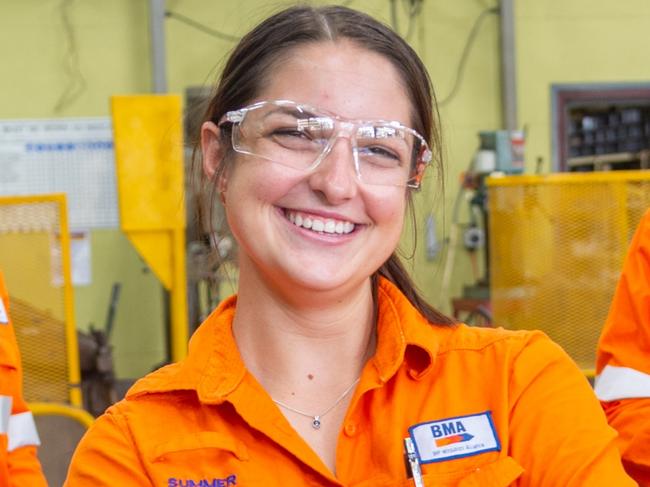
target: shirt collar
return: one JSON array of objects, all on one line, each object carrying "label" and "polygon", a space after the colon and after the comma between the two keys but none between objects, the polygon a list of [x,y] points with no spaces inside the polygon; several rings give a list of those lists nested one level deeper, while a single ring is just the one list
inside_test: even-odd
[{"label": "shirt collar", "polygon": [[188,356],[203,355],[207,357],[202,364],[197,391],[201,402],[221,402],[223,398],[235,389],[246,375],[246,368],[240,354],[232,332],[232,324],[236,307],[236,296],[232,296],[220,304],[207,319],[205,324],[210,324],[206,328],[207,337],[198,336],[190,341],[190,351]]},{"label": "shirt collar", "polygon": [[380,278],[378,289],[378,328],[377,333],[378,337],[377,350],[374,359],[381,381],[385,382],[389,380],[405,362],[410,376],[417,380],[425,376],[431,369],[438,350],[439,339],[436,331],[441,327],[436,327],[430,323],[425,318],[393,283],[384,278]]},{"label": "shirt collar", "polygon": [[[147,376],[132,387],[127,396],[132,396],[145,393],[178,390],[196,390],[200,400],[205,403],[219,403],[240,384],[246,375],[246,369],[233,336],[232,326],[236,305],[236,296],[232,296],[222,302],[199,327],[190,340],[188,357],[178,364],[167,366],[167,370]],[[381,381],[386,383],[405,362],[410,376],[417,381],[425,376],[431,369],[438,350],[439,336],[436,330],[442,329],[428,322],[394,284],[380,277],[378,290],[377,350],[372,360]]]}]

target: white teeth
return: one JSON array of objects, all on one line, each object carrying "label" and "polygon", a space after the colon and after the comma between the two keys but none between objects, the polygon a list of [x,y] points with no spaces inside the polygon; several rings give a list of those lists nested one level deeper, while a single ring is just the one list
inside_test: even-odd
[{"label": "white teeth", "polygon": [[335,233],[336,224],[337,223],[332,220],[327,220],[325,224],[325,226],[324,231],[327,233]]},{"label": "white teeth", "polygon": [[355,226],[354,224],[348,221],[338,221],[330,219],[325,220],[313,219],[311,217],[305,216],[291,212],[287,212],[287,219],[295,225],[306,229],[310,229],[316,232],[332,234],[346,234],[350,233],[354,230]]}]

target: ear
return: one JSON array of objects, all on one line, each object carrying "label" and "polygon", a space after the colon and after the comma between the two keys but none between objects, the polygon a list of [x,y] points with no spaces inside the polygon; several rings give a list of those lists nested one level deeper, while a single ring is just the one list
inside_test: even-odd
[{"label": "ear", "polygon": [[[201,140],[202,160],[203,170],[205,175],[212,180],[217,172],[219,165],[223,163],[223,158],[226,151],[221,139],[221,130],[213,121],[206,121],[201,127]],[[226,179],[224,173],[218,182],[219,187],[219,191],[225,191],[225,185]]]}]

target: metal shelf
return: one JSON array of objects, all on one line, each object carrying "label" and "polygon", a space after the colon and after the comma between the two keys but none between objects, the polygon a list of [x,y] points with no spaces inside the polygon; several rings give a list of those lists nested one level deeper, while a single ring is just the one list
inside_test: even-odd
[{"label": "metal shelf", "polygon": [[632,152],[614,153],[575,157],[569,158],[567,161],[567,167],[571,168],[583,166],[594,166],[594,170],[601,170],[603,165],[639,161],[640,165],[640,169],[650,169],[650,150],[645,150],[638,152]]}]

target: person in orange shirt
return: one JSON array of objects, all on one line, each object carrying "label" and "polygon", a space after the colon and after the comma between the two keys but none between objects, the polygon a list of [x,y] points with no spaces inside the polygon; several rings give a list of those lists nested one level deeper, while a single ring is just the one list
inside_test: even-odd
[{"label": "person in orange shirt", "polygon": [[257,485],[378,486],[471,485],[634,486],[623,469],[611,429],[586,379],[564,352],[541,333],[469,328],[437,312],[421,297],[398,258],[396,251],[409,205],[428,165],[441,170],[441,147],[434,99],[426,69],[412,48],[392,30],[365,14],[341,6],[325,7],[295,6],[268,18],[240,40],[225,67],[201,129],[202,165],[210,184],[220,195],[231,230],[239,245],[239,294],[222,302],[192,336],[188,358],[141,379],[122,400],[96,421],[77,447],[67,476],[66,486],[164,486],[168,487]]},{"label": "person in orange shirt", "polygon": [[47,486],[37,455],[37,447],[40,443],[33,417],[23,398],[22,389],[22,370],[20,364],[20,356],[9,312],[9,298],[2,273],[0,270],[0,487],[35,486]]},{"label": "person in orange shirt", "polygon": [[622,272],[598,346],[595,391],[602,404],[610,423],[619,433],[619,443],[625,468],[642,486],[650,486],[650,210],[647,210],[639,223],[625,259]]}]

